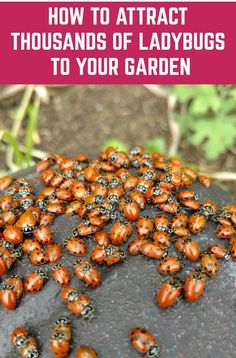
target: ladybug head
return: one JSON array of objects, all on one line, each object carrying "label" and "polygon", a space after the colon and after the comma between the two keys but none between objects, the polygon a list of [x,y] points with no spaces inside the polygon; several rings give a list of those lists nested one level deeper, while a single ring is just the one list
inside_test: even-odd
[{"label": "ladybug head", "polygon": [[146,355],[145,354],[145,358],[156,358],[160,357],[160,349],[158,345],[157,344],[155,345],[150,347]]},{"label": "ladybug head", "polygon": [[120,257],[121,259],[125,259],[126,258],[126,254],[124,250],[122,249],[119,250]]},{"label": "ladybug head", "polygon": [[87,319],[91,319],[94,315],[94,306],[90,304],[90,305],[85,306],[82,312],[82,314],[83,318]]},{"label": "ladybug head", "polygon": [[25,226],[24,226],[23,230],[23,234],[28,235],[33,234],[34,230],[34,227],[27,225]]},{"label": "ladybug head", "polygon": [[17,336],[15,340],[15,345],[18,347],[25,347],[27,344],[27,338],[25,336],[21,335],[19,336]]},{"label": "ladybug head", "polygon": [[68,319],[65,317],[60,317],[56,322],[56,324],[69,324],[70,323],[69,319]]},{"label": "ladybug head", "polygon": [[30,351],[26,357],[27,358],[35,358],[39,357],[39,354],[37,350],[35,349],[31,351]]},{"label": "ladybug head", "polygon": [[73,291],[69,292],[67,296],[67,300],[71,302],[74,301],[76,301],[78,299],[78,295],[76,291]]}]

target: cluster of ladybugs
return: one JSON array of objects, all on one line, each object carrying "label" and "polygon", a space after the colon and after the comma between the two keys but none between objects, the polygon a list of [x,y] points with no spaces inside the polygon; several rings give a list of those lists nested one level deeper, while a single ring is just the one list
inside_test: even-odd
[{"label": "cluster of ladybugs", "polygon": [[[0,276],[6,275],[23,252],[27,254],[31,264],[37,266],[53,263],[52,272],[53,279],[62,287],[61,299],[71,313],[90,319],[94,313],[94,306],[89,296],[78,292],[70,286],[71,276],[70,270],[60,262],[64,250],[77,258],[73,266],[74,275],[90,287],[97,288],[102,284],[102,277],[98,265],[110,266],[122,261],[129,255],[141,255],[158,260],[157,271],[163,275],[172,275],[163,284],[157,293],[157,302],[161,308],[171,307],[182,294],[188,302],[196,301],[203,293],[207,276],[213,277],[218,273],[219,259],[231,259],[236,262],[236,238],[235,234],[236,216],[236,206],[229,203],[219,209],[211,199],[200,202],[196,193],[191,189],[191,185],[197,180],[206,187],[211,186],[211,180],[205,176],[198,175],[195,170],[183,166],[181,161],[175,158],[168,159],[159,153],[146,153],[142,148],[136,147],[129,153],[121,152],[111,147],[100,153],[98,159],[89,161],[87,155],[81,153],[74,161],[64,156],[52,155],[37,164],[36,168],[44,187],[39,194],[35,195],[33,186],[24,178],[14,180],[8,176],[0,179],[0,191],[5,191],[0,200]],[[48,271],[41,267],[28,274],[24,280],[19,276],[7,277],[0,291],[0,301],[3,307],[12,311],[20,301],[23,291],[29,294],[34,294],[42,288],[49,278]],[[71,331],[69,322],[63,318],[53,326],[50,348],[56,357],[67,357],[70,351]],[[131,343],[137,350],[149,357],[159,357],[159,349],[151,332],[143,328],[134,328],[130,335]],[[79,224],[62,243],[54,242],[54,235],[50,226],[57,215],[77,216],[80,220]],[[22,357],[35,357],[36,343],[23,327],[12,334],[12,340]],[[197,241],[191,236],[202,231],[210,220],[217,223],[216,236],[227,244],[211,244],[202,253]],[[196,263],[200,258],[200,266],[187,275],[184,282],[174,275],[182,269],[185,259]],[[88,252],[85,237],[93,237],[95,246],[90,253],[90,260],[83,258]],[[96,354],[90,347],[82,347],[86,353],[78,353],[77,357],[96,358]],[[156,216],[152,218],[141,214],[148,206],[156,210]],[[176,249],[177,254],[171,256],[168,252],[171,246]],[[135,230],[136,236],[129,240]]]}]

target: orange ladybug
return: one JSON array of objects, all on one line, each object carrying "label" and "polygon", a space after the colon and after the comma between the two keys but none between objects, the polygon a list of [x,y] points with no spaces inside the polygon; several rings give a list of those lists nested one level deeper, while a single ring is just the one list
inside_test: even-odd
[{"label": "orange ladybug", "polygon": [[146,357],[151,357],[155,358],[160,357],[160,349],[154,336],[152,332],[149,330],[145,328],[141,327],[136,327],[131,330],[130,335],[130,341],[133,347],[134,348],[140,353],[145,354]]},{"label": "orange ladybug", "polygon": [[205,228],[207,221],[206,217],[203,215],[199,213],[195,213],[191,215],[189,219],[189,227],[190,231],[194,234],[196,234],[200,232]]},{"label": "orange ladybug", "polygon": [[157,259],[161,259],[167,256],[168,252],[166,248],[164,248],[156,243],[152,242],[147,241],[149,240],[144,240],[140,247],[140,252],[144,255],[151,258]]},{"label": "orange ladybug", "polygon": [[224,246],[219,244],[212,244],[214,245],[210,245],[207,249],[207,251],[213,254],[214,254],[217,259],[224,259],[228,260],[230,258],[230,254],[228,249]]},{"label": "orange ladybug", "polygon": [[74,314],[79,316],[80,315],[85,319],[90,319],[93,317],[94,313],[94,307],[91,300],[87,295],[78,293],[76,290],[70,287],[67,287],[62,290],[61,295],[61,300],[66,301],[68,310],[69,310]]},{"label": "orange ladybug", "polygon": [[5,176],[1,178],[0,179],[0,192],[1,192],[9,188],[13,181],[13,178],[9,176]]},{"label": "orange ladybug", "polygon": [[94,234],[94,239],[97,245],[101,246],[105,246],[105,247],[109,245],[110,244],[110,240],[109,235],[107,231],[103,230],[104,231],[99,231]]},{"label": "orange ladybug", "polygon": [[9,284],[4,284],[2,289],[0,292],[0,301],[3,306],[8,310],[13,310],[16,308],[17,302],[17,296],[15,291],[14,290],[14,286]]},{"label": "orange ladybug", "polygon": [[30,252],[29,258],[30,262],[34,265],[42,265],[47,263],[48,262],[48,258],[45,252],[41,249],[36,248]]},{"label": "orange ladybug", "polygon": [[202,268],[209,277],[215,277],[218,272],[219,266],[219,265],[218,261],[216,257],[213,253],[211,253],[204,251],[201,255],[201,266]]},{"label": "orange ladybug", "polygon": [[90,286],[94,288],[100,287],[101,283],[101,274],[99,270],[89,262],[85,260],[77,260],[74,264],[73,269],[74,267],[74,272],[77,278],[78,278],[85,283]]},{"label": "orange ladybug", "polygon": [[182,269],[183,265],[183,261],[177,257],[175,256],[169,256],[171,257],[167,257],[160,261],[160,262],[157,266],[157,268],[158,272],[164,275],[168,275],[177,273],[178,272]]},{"label": "orange ladybug", "polygon": [[234,235],[235,233],[234,227],[232,225],[228,225],[224,224],[226,225],[222,224],[224,225],[219,225],[217,228],[216,232],[216,236],[221,239],[227,239]]},{"label": "orange ladybug", "polygon": [[47,258],[50,263],[55,263],[59,261],[61,259],[62,255],[62,248],[60,244],[56,243],[53,244],[49,245],[48,245],[46,249],[46,254]]},{"label": "orange ladybug", "polygon": [[42,249],[42,245],[36,240],[29,238],[27,240],[26,238],[22,244],[22,250],[28,254],[30,254],[33,250],[37,249],[41,250]]},{"label": "orange ladybug", "polygon": [[95,263],[103,265],[107,265],[110,266],[116,263],[120,262],[124,260],[126,256],[124,250],[121,249],[111,244],[106,247],[98,246],[93,249],[90,255],[90,260]]},{"label": "orange ladybug", "polygon": [[136,230],[138,235],[139,236],[143,238],[148,238],[150,235],[154,227],[154,225],[153,221],[150,217],[144,216],[145,217],[140,217],[137,222],[136,226]]},{"label": "orange ladybug", "polygon": [[53,233],[51,229],[47,226],[41,226],[34,230],[34,235],[33,233],[34,238],[38,240],[38,242],[42,244],[43,245],[51,245],[53,242]]},{"label": "orange ladybug", "polygon": [[53,272],[53,279],[61,286],[68,286],[70,283],[71,279],[71,275],[69,271],[66,267],[66,266],[59,264],[57,264],[52,267]]},{"label": "orange ladybug", "polygon": [[76,358],[97,358],[97,354],[96,353],[91,347],[83,345],[82,345],[77,349],[76,354]]},{"label": "orange ladybug", "polygon": [[170,278],[166,280],[158,291],[157,295],[157,299],[158,305],[162,308],[167,308],[171,306],[175,303],[182,293],[183,285],[182,281],[179,278],[175,277],[174,278]]},{"label": "orange ladybug", "polygon": [[202,272],[200,270],[196,270],[194,271],[193,271],[186,277],[184,285],[184,296],[186,301],[190,302],[194,302],[199,299],[202,295],[205,287],[206,281],[206,275]]},{"label": "orange ladybug", "polygon": [[41,269],[41,270],[34,271],[32,272],[28,275],[27,276],[25,280],[24,286],[26,293],[33,294],[37,293],[43,286],[49,278],[47,273],[46,271]]},{"label": "orange ladybug", "polygon": [[28,330],[24,327],[16,327],[18,328],[14,329],[11,335],[11,341],[15,346],[22,358],[35,358],[39,357],[39,352],[37,348],[37,343],[35,339],[35,338],[30,335],[29,336]]},{"label": "orange ladybug", "polygon": [[84,242],[84,241],[77,237],[71,236],[73,237],[71,237],[64,239],[64,245],[68,253],[69,253],[75,256],[85,256],[87,252],[87,248]]},{"label": "orange ladybug", "polygon": [[63,318],[58,319],[54,325],[52,329],[50,341],[50,347],[51,351],[54,355],[57,358],[67,358],[71,349],[72,331],[69,321],[67,318],[61,317]]},{"label": "orange ladybug", "polygon": [[19,301],[23,293],[23,281],[21,276],[17,275],[12,275],[6,279],[6,283],[7,285],[11,285],[13,288],[14,293],[15,291],[17,301]]},{"label": "orange ladybug", "polygon": [[171,243],[171,240],[169,235],[164,231],[155,231],[153,234],[152,238],[154,242],[163,247],[170,247]]},{"label": "orange ladybug", "polygon": [[127,253],[130,255],[138,255],[140,252],[140,248],[142,244],[144,241],[144,239],[139,237],[136,237],[136,238],[130,241],[127,247]]},{"label": "orange ladybug", "polygon": [[112,225],[110,233],[110,237],[112,244],[117,245],[121,244],[122,243],[127,240],[127,238],[131,235],[133,228],[130,222],[117,221]]},{"label": "orange ladybug", "polygon": [[19,227],[8,225],[3,232],[3,235],[6,240],[14,245],[20,244],[23,240],[23,235]]},{"label": "orange ladybug", "polygon": [[168,217],[164,214],[159,214],[155,217],[154,221],[155,229],[158,231],[167,231],[170,224],[170,221]]},{"label": "orange ladybug", "polygon": [[195,262],[198,260],[201,251],[199,246],[196,240],[191,240],[193,239],[187,237],[187,238],[178,238],[175,244],[176,247],[179,252],[191,261]]}]

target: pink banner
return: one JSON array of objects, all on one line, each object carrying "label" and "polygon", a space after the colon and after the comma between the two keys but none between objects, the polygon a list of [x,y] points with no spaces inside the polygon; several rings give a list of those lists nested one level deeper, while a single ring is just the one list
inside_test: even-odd
[{"label": "pink banner", "polygon": [[0,3],[0,84],[18,83],[85,84],[94,83],[112,84],[163,83],[220,83],[231,84],[236,83],[236,33],[235,29],[236,3],[196,3],[182,2],[178,3],[136,2],[98,2],[56,3]]}]

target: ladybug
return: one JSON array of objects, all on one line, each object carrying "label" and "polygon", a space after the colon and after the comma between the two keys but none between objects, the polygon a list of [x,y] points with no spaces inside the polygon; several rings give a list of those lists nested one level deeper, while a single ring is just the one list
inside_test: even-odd
[{"label": "ladybug", "polygon": [[85,256],[87,252],[87,248],[84,242],[84,241],[77,237],[71,236],[73,237],[71,237],[64,239],[64,245],[68,253],[69,253],[76,256]]},{"label": "ladybug", "polygon": [[90,260],[95,263],[103,265],[107,265],[110,266],[116,263],[120,262],[124,260],[126,256],[124,250],[121,249],[111,244],[106,247],[104,247],[98,246],[93,249],[90,255]]},{"label": "ladybug", "polygon": [[51,160],[45,159],[43,160],[42,160],[36,164],[36,171],[39,172],[39,173],[44,171],[50,168],[52,164]]},{"label": "ladybug", "polygon": [[17,275],[12,275],[6,279],[6,283],[7,285],[11,285],[13,288],[14,293],[15,291],[17,301],[19,301],[23,293],[23,281],[21,276]]},{"label": "ladybug", "polygon": [[0,192],[1,192],[8,189],[13,182],[13,178],[9,176],[5,176],[1,178],[0,179]]},{"label": "ladybug", "polygon": [[56,358],[65,358],[68,356],[71,349],[72,331],[69,321],[67,318],[61,317],[63,318],[58,319],[54,325],[51,332],[50,345],[51,352],[53,353]]},{"label": "ladybug", "polygon": [[202,231],[205,227],[207,223],[207,220],[205,216],[199,213],[195,213],[191,215],[189,219],[189,227],[190,231],[194,234],[196,234]]},{"label": "ladybug", "polygon": [[80,223],[78,227],[77,226],[78,235],[83,236],[87,236],[91,235],[95,233],[99,230],[99,227],[91,224],[89,220],[85,220],[81,223]]},{"label": "ladybug", "polygon": [[80,201],[76,200],[72,202],[67,206],[65,213],[65,215],[71,216],[76,215],[78,215],[79,211],[80,210],[82,205]]},{"label": "ladybug", "polygon": [[153,241],[162,247],[170,247],[171,243],[171,240],[169,235],[164,231],[155,231],[152,237]]},{"label": "ladybug", "polygon": [[172,229],[178,228],[182,228],[187,226],[188,225],[188,221],[189,221],[188,215],[181,213],[176,214],[174,217],[173,217],[171,221],[170,226]]},{"label": "ladybug", "polygon": [[129,242],[128,246],[127,247],[127,253],[130,255],[138,255],[140,252],[140,247],[144,241],[144,239],[140,237],[136,237],[136,238]]},{"label": "ladybug", "polygon": [[170,224],[170,221],[168,217],[164,214],[159,214],[155,217],[154,222],[154,223],[156,231],[167,231]]},{"label": "ladybug", "polygon": [[124,181],[123,186],[124,190],[127,191],[131,191],[137,187],[138,183],[138,177],[134,176],[130,176]]},{"label": "ladybug", "polygon": [[140,353],[147,354],[144,356],[149,357],[160,357],[160,349],[154,336],[152,332],[149,330],[145,328],[141,327],[136,327],[131,330],[130,335],[130,341],[133,347],[134,348]]},{"label": "ladybug", "polygon": [[167,249],[153,242],[149,242],[148,240],[144,240],[140,247],[140,252],[144,255],[151,258],[157,259],[161,259],[167,256],[168,253]]},{"label": "ladybug", "polygon": [[123,213],[126,218],[127,219],[131,221],[136,221],[138,219],[140,212],[140,210],[138,204],[134,201],[130,200],[126,200],[126,201],[123,208]]},{"label": "ladybug", "polygon": [[224,259],[228,260],[230,257],[229,251],[227,250],[225,246],[218,244],[212,244],[214,245],[210,245],[207,249],[207,251],[213,254],[214,254],[217,259]]},{"label": "ladybug", "polygon": [[5,240],[13,244],[14,245],[20,244],[23,240],[23,236],[21,231],[20,228],[13,226],[8,225],[10,226],[5,227],[7,228],[3,231],[3,235],[5,239]]},{"label": "ladybug", "polygon": [[0,208],[3,212],[8,211],[10,211],[16,209],[19,205],[19,201],[15,199],[11,196],[9,195],[5,195],[1,197],[0,198]]},{"label": "ladybug", "polygon": [[99,270],[94,266],[92,264],[85,260],[77,260],[74,264],[73,269],[74,267],[74,272],[77,278],[78,278],[89,286],[96,288],[100,286],[101,284],[101,274]]},{"label": "ladybug", "polygon": [[231,257],[233,262],[236,262],[236,238],[234,237],[232,237],[229,242],[230,246],[230,251]]},{"label": "ladybug", "polygon": [[208,176],[204,175],[198,175],[197,180],[198,178],[199,183],[205,187],[208,188],[212,185],[212,181]]},{"label": "ladybug", "polygon": [[16,308],[17,302],[17,296],[15,291],[14,290],[14,286],[9,284],[4,284],[2,289],[0,292],[0,301],[3,306],[8,310],[13,310]]},{"label": "ladybug", "polygon": [[204,271],[208,276],[212,278],[216,276],[218,272],[219,266],[218,260],[214,254],[204,251],[201,255],[201,266]]},{"label": "ladybug", "polygon": [[146,206],[146,201],[147,201],[144,195],[141,193],[137,191],[134,191],[130,193],[130,198],[135,202],[136,202],[141,210],[144,210]]},{"label": "ladybug", "polygon": [[28,238],[27,240],[26,238],[22,244],[22,250],[28,254],[30,254],[33,250],[37,249],[41,250],[42,249],[42,245],[36,240]]},{"label": "ladybug", "polygon": [[182,281],[179,278],[175,277],[174,278],[170,278],[164,281],[163,285],[161,287],[158,291],[157,294],[157,301],[158,305],[162,308],[167,308],[171,306],[175,303],[182,293],[183,285]]},{"label": "ladybug", "polygon": [[84,170],[84,177],[87,181],[91,182],[95,182],[99,176],[100,174],[99,169],[98,169],[94,167],[94,168],[90,166],[88,167]]},{"label": "ladybug", "polygon": [[46,209],[47,212],[53,214],[57,215],[61,215],[65,213],[65,209],[66,210],[64,205],[58,202],[54,202],[47,204]]},{"label": "ladybug", "polygon": [[59,261],[61,259],[62,255],[62,248],[60,244],[56,243],[53,244],[49,245],[48,245],[46,249],[46,254],[47,258],[50,263],[55,263]]},{"label": "ladybug", "polygon": [[201,203],[200,211],[204,214],[202,215],[205,215],[207,217],[211,216],[215,214],[216,214],[217,210],[218,210],[217,206],[213,201],[209,200],[206,200]]},{"label": "ladybug", "polygon": [[27,275],[26,279],[25,280],[24,286],[26,293],[33,294],[34,294],[41,290],[41,289],[48,279],[49,279],[47,271],[40,269],[41,270],[34,271]]},{"label": "ladybug", "polygon": [[35,239],[36,239],[43,245],[49,245],[53,243],[53,233],[51,229],[47,226],[40,226],[35,230],[33,235]]},{"label": "ladybug", "polygon": [[79,346],[79,347],[76,352],[76,358],[97,358],[97,354],[96,353],[91,347],[83,345]]},{"label": "ladybug", "polygon": [[29,255],[29,259],[31,263],[31,264],[36,265],[42,265],[47,263],[48,262],[48,258],[45,252],[41,249],[35,248],[37,249],[32,250]]},{"label": "ladybug", "polygon": [[150,217],[144,216],[139,218],[136,224],[136,231],[138,235],[139,236],[143,238],[148,238],[150,235],[154,227],[154,225],[153,221]]},{"label": "ladybug", "polygon": [[183,261],[177,257],[175,256],[169,256],[171,257],[167,257],[160,261],[160,262],[157,266],[157,268],[158,272],[164,275],[168,275],[177,273],[178,272],[182,269],[183,265]]},{"label": "ladybug", "polygon": [[188,238],[180,238],[176,241],[175,245],[177,249],[180,253],[191,261],[195,262],[198,260],[201,251],[199,246],[196,240],[191,240],[193,239],[186,237]]},{"label": "ladybug", "polygon": [[104,231],[99,231],[95,233],[93,237],[94,237],[94,239],[95,243],[99,246],[103,246],[105,247],[109,245],[110,244],[110,240],[109,235],[107,231],[103,230]]},{"label": "ladybug", "polygon": [[36,217],[31,213],[26,211],[26,212],[23,213],[17,222],[17,226],[22,230],[23,234],[27,235],[29,234],[33,234],[37,221]]},{"label": "ladybug", "polygon": [[2,228],[5,224],[5,228],[7,226],[14,225],[16,222],[18,218],[18,214],[19,215],[17,210],[10,210],[12,211],[7,211],[3,212],[1,218],[2,224],[0,224],[0,225]]},{"label": "ladybug", "polygon": [[66,267],[66,266],[59,264],[57,264],[52,267],[53,272],[53,278],[59,285],[63,287],[64,286],[68,286],[70,283],[71,279],[71,275],[69,271]]},{"label": "ladybug", "polygon": [[74,289],[70,287],[67,287],[62,290],[61,295],[61,300],[66,301],[68,310],[74,314],[76,315],[80,315],[85,319],[89,319],[93,318],[94,312],[94,307],[91,300],[88,296],[84,294],[80,294]]},{"label": "ladybug", "polygon": [[235,233],[234,227],[231,225],[219,225],[217,228],[216,232],[216,236],[221,239],[227,239],[234,235]]},{"label": "ladybug", "polygon": [[112,225],[110,233],[110,237],[112,244],[117,245],[118,245],[124,242],[131,234],[133,230],[131,223],[122,221],[117,221]]},{"label": "ladybug", "polygon": [[194,191],[187,189],[186,189],[178,192],[177,197],[182,205],[183,205],[189,208],[194,210],[198,210],[200,208],[200,204],[198,202],[198,196]]},{"label": "ladybug", "polygon": [[17,349],[19,354],[24,358],[35,358],[39,357],[39,352],[37,348],[37,343],[35,339],[35,338],[30,335],[29,336],[28,330],[24,327],[18,327],[13,330],[13,331],[11,335],[11,341],[15,346]]},{"label": "ladybug", "polygon": [[206,281],[206,275],[200,270],[197,270],[193,271],[186,277],[184,285],[184,296],[186,301],[189,302],[194,302],[199,299],[202,295],[205,287]]},{"label": "ladybug", "polygon": [[179,210],[179,205],[175,198],[171,195],[169,195],[167,201],[163,203],[157,205],[157,206],[159,209],[171,214],[176,214],[178,213],[180,209]]}]

